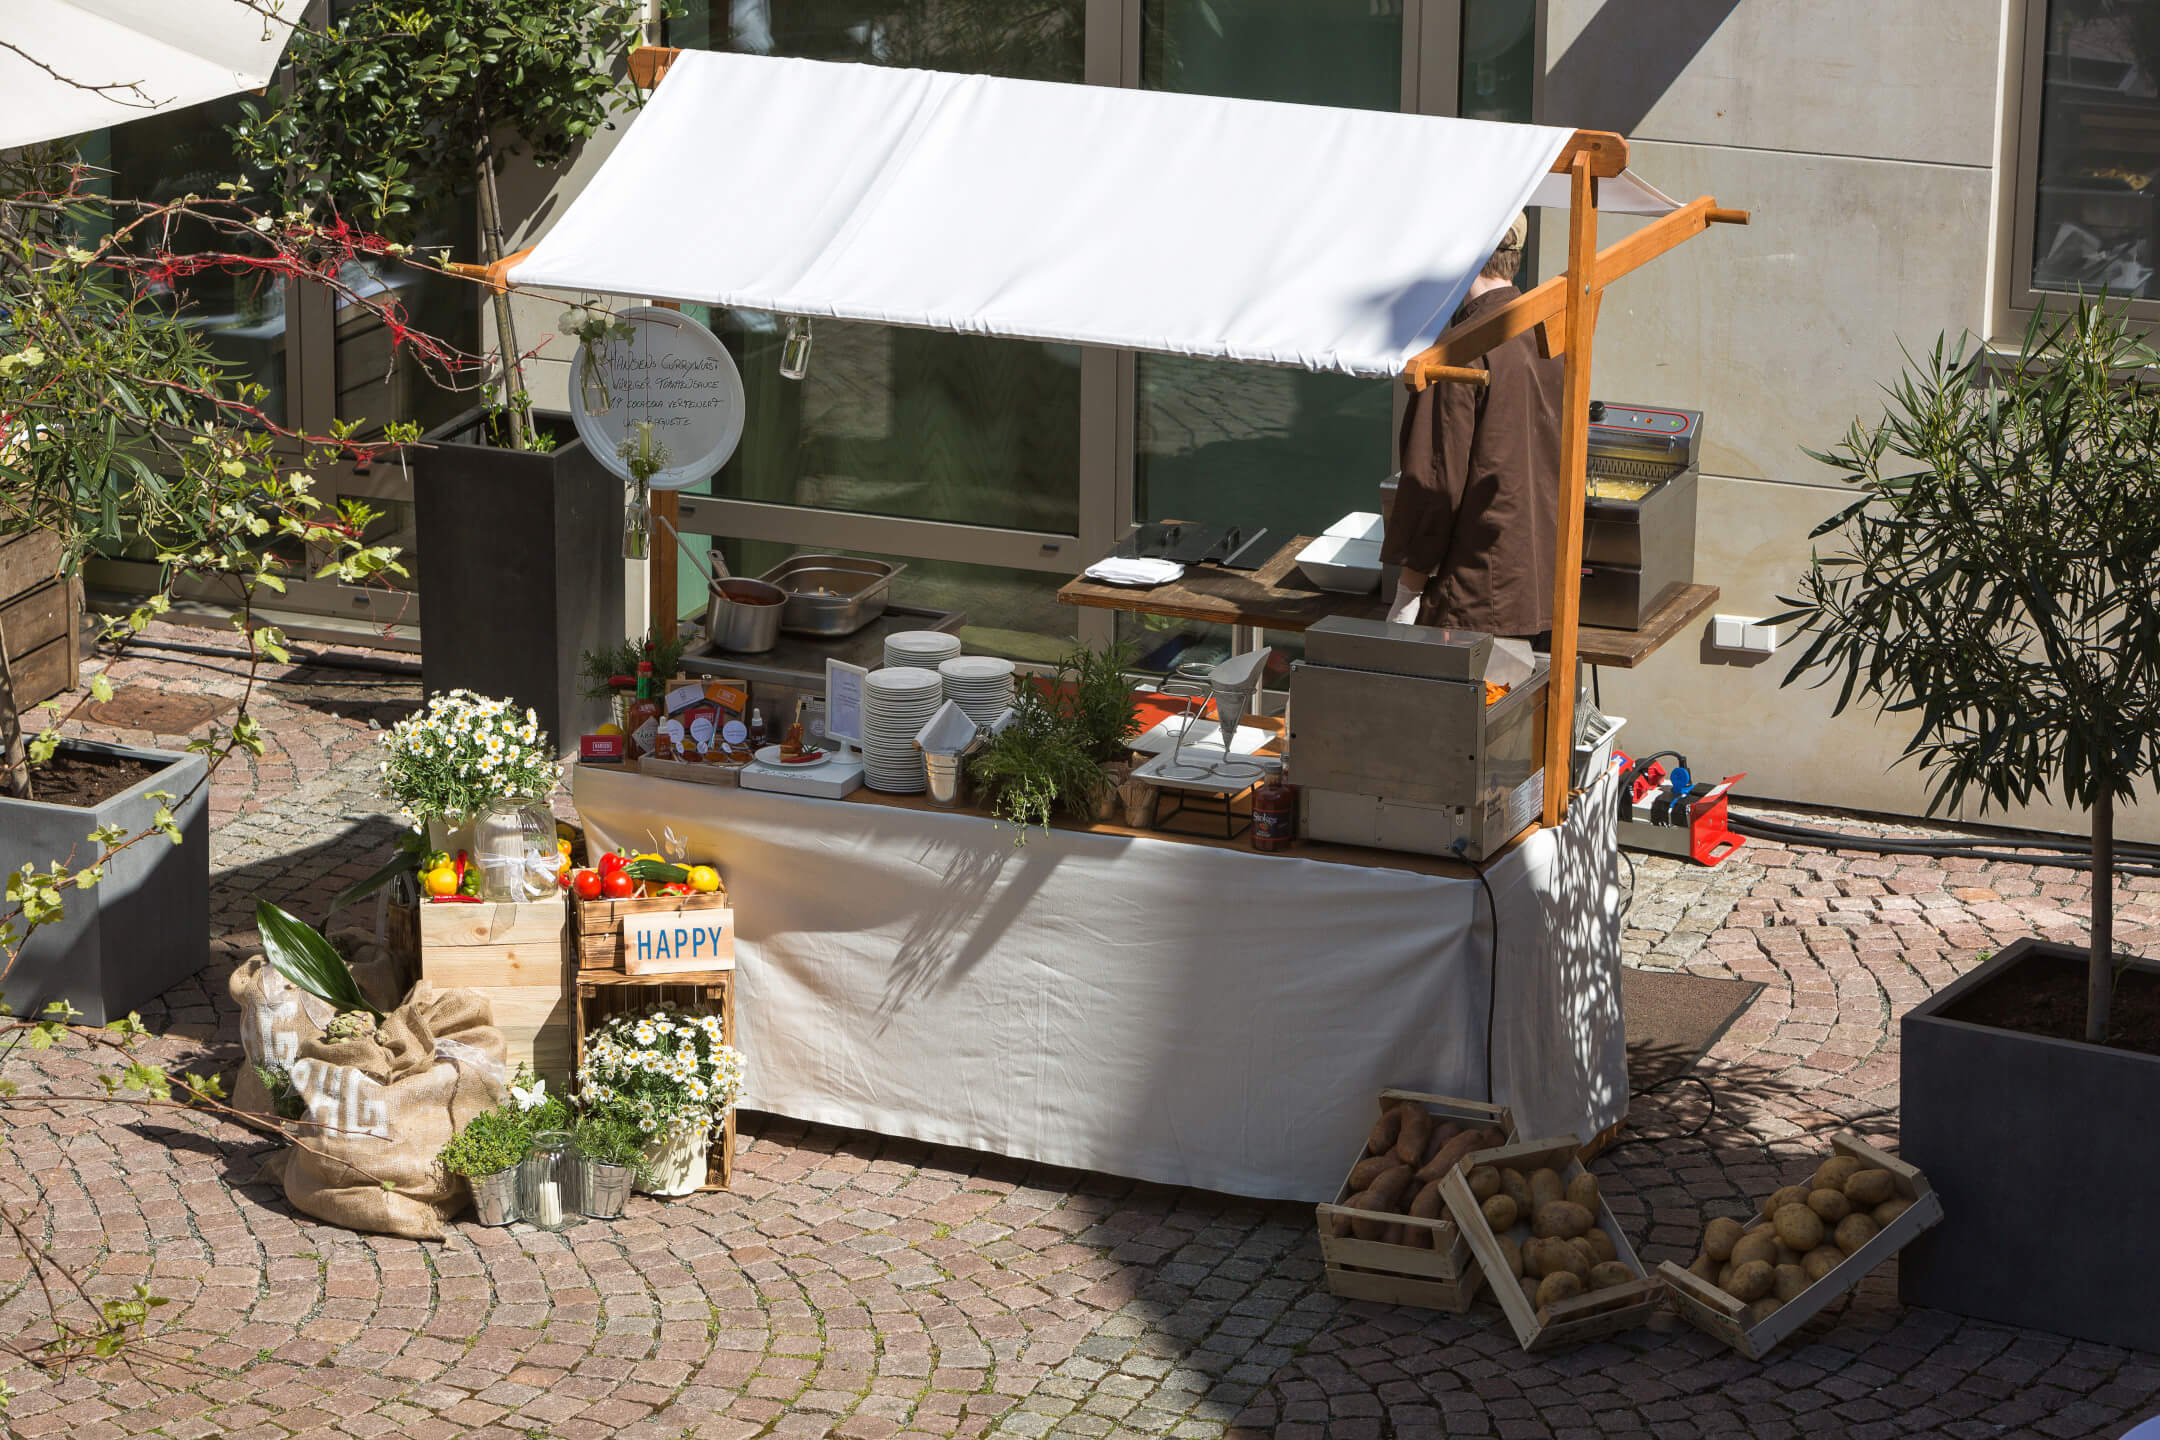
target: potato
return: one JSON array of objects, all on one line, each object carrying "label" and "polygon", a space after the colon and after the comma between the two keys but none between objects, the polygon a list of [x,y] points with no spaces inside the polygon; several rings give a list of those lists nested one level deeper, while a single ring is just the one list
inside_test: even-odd
[{"label": "potato", "polygon": [[[1355,1238],[1376,1241],[1382,1239],[1389,1226],[1384,1222],[1355,1217],[1349,1222]],[[1372,1193],[1369,1189],[1352,1195],[1344,1202],[1346,1207],[1353,1210],[1368,1210],[1376,1208],[1372,1203]]]},{"label": "potato", "polygon": [[1825,1244],[1802,1257],[1802,1271],[1810,1283],[1825,1278],[1845,1257],[1835,1245]]},{"label": "potato", "polygon": [[1760,1226],[1745,1233],[1735,1245],[1730,1257],[1735,1267],[1750,1262],[1774,1263],[1777,1243],[1774,1231],[1770,1226]]},{"label": "potato", "polygon": [[1471,1154],[1481,1149],[1490,1148],[1501,1143],[1498,1131],[1490,1129],[1465,1130],[1442,1145],[1415,1173],[1420,1184],[1441,1177],[1451,1171]]},{"label": "potato", "polygon": [[1490,1166],[1476,1166],[1468,1172],[1467,1183],[1472,1195],[1481,1203],[1502,1192],[1499,1172]]},{"label": "potato", "polygon": [[1804,1203],[1786,1205],[1779,1209],[1771,1219],[1778,1242],[1796,1252],[1795,1256],[1813,1249],[1821,1244],[1825,1234],[1823,1221],[1810,1206]]},{"label": "potato", "polygon": [[1583,1236],[1593,1225],[1592,1213],[1580,1205],[1564,1200],[1553,1200],[1537,1207],[1532,1216],[1533,1234],[1555,1236],[1565,1239]]},{"label": "potato", "polygon": [[1383,1239],[1384,1243],[1401,1246],[1408,1246],[1411,1242],[1411,1231],[1409,1227],[1399,1224],[1388,1227]]},{"label": "potato", "polygon": [[1464,1132],[1465,1127],[1459,1122],[1451,1120],[1440,1120],[1436,1118],[1436,1123],[1432,1126],[1422,1154],[1414,1161],[1406,1163],[1421,1164],[1436,1158],[1445,1145]]},{"label": "potato", "polygon": [[1777,1244],[1775,1252],[1770,1261],[1773,1266],[1787,1264],[1798,1264],[1800,1257],[1800,1253],[1781,1241]]},{"label": "potato", "polygon": [[1323,1232],[1332,1238],[1340,1238],[1350,1235],[1352,1227],[1351,1217],[1340,1213],[1334,1213],[1323,1217],[1322,1224]]},{"label": "potato", "polygon": [[1483,1202],[1482,1211],[1488,1225],[1497,1233],[1506,1232],[1514,1226],[1518,1217],[1515,1201],[1507,1195],[1499,1194]]},{"label": "potato", "polygon": [[1711,1259],[1721,1263],[1730,1259],[1734,1247],[1745,1232],[1740,1222],[1728,1217],[1717,1217],[1709,1221],[1704,1230],[1703,1253]]},{"label": "potato", "polygon": [[1837,1247],[1847,1255],[1854,1254],[1878,1233],[1879,1228],[1869,1215],[1854,1213],[1839,1223],[1833,1234],[1833,1240]]},{"label": "potato", "polygon": [[1585,1288],[1583,1279],[1568,1271],[1557,1271],[1546,1276],[1541,1280],[1537,1294],[1537,1303],[1541,1308],[1582,1294]]},{"label": "potato", "polygon": [[1732,1263],[1727,1262],[1720,1266],[1715,1282],[1719,1289],[1729,1291],[1733,1271],[1735,1267]]},{"label": "potato", "polygon": [[1718,1285],[1720,1272],[1724,1267],[1706,1254],[1699,1257],[1688,1266],[1689,1272],[1706,1283],[1713,1285]]},{"label": "potato", "polygon": [[1398,1128],[1398,1136],[1392,1149],[1396,1159],[1401,1163],[1414,1169],[1427,1158],[1427,1146],[1434,1124],[1433,1116],[1419,1104],[1407,1103],[1398,1108],[1402,1118]]},{"label": "potato", "polygon": [[1913,1202],[1902,1197],[1895,1196],[1874,1207],[1870,1216],[1879,1227],[1885,1228],[1911,1207]]},{"label": "potato", "polygon": [[1541,1206],[1565,1199],[1565,1186],[1556,1170],[1549,1168],[1541,1168],[1530,1173],[1529,1182],[1533,1198],[1533,1211]]},{"label": "potato", "polygon": [[1598,1290],[1630,1282],[1638,1277],[1626,1264],[1615,1261],[1605,1261],[1592,1267],[1589,1278],[1589,1289]]},{"label": "potato", "polygon": [[1789,1203],[1804,1203],[1807,1192],[1805,1187],[1788,1186],[1781,1188],[1762,1201],[1758,1211],[1764,1219],[1768,1219],[1775,1215],[1776,1211]]},{"label": "potato", "polygon": [[1502,1234],[1496,1238],[1510,1273],[1520,1278],[1525,1272],[1525,1264],[1521,1246],[1511,1235]]},{"label": "potato", "polygon": [[1617,1260],[1617,1249],[1611,1236],[1603,1230],[1594,1226],[1582,1238],[1589,1246],[1597,1262],[1607,1262]]},{"label": "potato", "polygon": [[1572,1237],[1564,1241],[1581,1261],[1582,1269],[1579,1273],[1586,1274],[1601,1262],[1584,1237]]},{"label": "potato", "polygon": [[1535,1206],[1527,1179],[1518,1169],[1506,1168],[1499,1171],[1503,1192],[1516,1201],[1519,1216],[1528,1217],[1533,1213]]},{"label": "potato", "polygon": [[1775,1270],[1773,1294],[1778,1301],[1783,1302],[1796,1298],[1811,1283],[1800,1264],[1780,1264]]},{"label": "potato", "polygon": [[1870,1169],[1855,1173],[1845,1182],[1844,1193],[1856,1209],[1869,1209],[1890,1199],[1895,1193],[1895,1179],[1887,1170]]},{"label": "potato", "polygon": [[1835,1155],[1822,1163],[1812,1179],[1809,1188],[1828,1188],[1842,1191],[1846,1180],[1865,1167],[1864,1162],[1852,1156]]},{"label": "potato", "polygon": [[1367,1192],[1369,1202],[1364,1208],[1400,1213],[1408,1197],[1413,1171],[1406,1165],[1395,1165],[1374,1182]]},{"label": "potato", "polygon": [[1543,1275],[1565,1270],[1582,1278],[1587,1276],[1590,1264],[1583,1253],[1567,1241],[1556,1237],[1545,1237],[1531,1240],[1531,1246],[1542,1246]]},{"label": "potato", "polygon": [[1827,1225],[1833,1226],[1851,1212],[1852,1206],[1842,1191],[1824,1188],[1808,1192],[1806,1204]]},{"label": "potato", "polygon": [[1759,1299],[1750,1306],[1747,1323],[1750,1328],[1760,1324],[1781,1308],[1784,1302],[1773,1296]]},{"label": "potato", "polygon": [[1367,1148],[1368,1154],[1377,1157],[1387,1155],[1393,1148],[1399,1136],[1404,1117],[1402,1102],[1390,1102],[1369,1130]]},{"label": "potato", "polygon": [[1517,1282],[1521,1288],[1525,1301],[1534,1309],[1538,1303],[1538,1289],[1540,1280],[1527,1275],[1519,1278]]},{"label": "potato", "polygon": [[1420,1188],[1408,1208],[1407,1213],[1414,1217],[1426,1219],[1438,1219],[1444,1211],[1444,1202],[1439,1181],[1432,1181]]},{"label": "potato", "polygon": [[1770,1265],[1762,1261],[1750,1261],[1734,1266],[1728,1284],[1721,1287],[1735,1298],[1747,1302],[1758,1300],[1769,1294],[1775,1284],[1775,1273]]},{"label": "potato", "polygon": [[1586,1171],[1568,1181],[1564,1195],[1567,1200],[1584,1208],[1594,1215],[1599,1211],[1601,1203],[1601,1192],[1596,1177]]},{"label": "potato", "polygon": [[1374,1181],[1397,1164],[1392,1155],[1377,1155],[1360,1160],[1350,1173],[1347,1185],[1348,1193],[1357,1193],[1368,1189]]}]

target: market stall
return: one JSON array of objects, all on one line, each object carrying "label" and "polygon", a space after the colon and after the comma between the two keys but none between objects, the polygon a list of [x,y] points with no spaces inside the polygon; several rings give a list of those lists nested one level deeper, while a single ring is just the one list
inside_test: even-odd
[{"label": "market stall", "polygon": [[[532,252],[506,262],[495,278],[552,291],[646,295],[788,315],[793,338],[821,316],[1433,382],[1482,385],[1479,355],[1530,330],[1567,368],[1553,653],[1503,683],[1479,644],[1362,632],[1334,606],[1329,644],[1374,655],[1397,701],[1442,682],[1465,741],[1476,784],[1457,801],[1446,773],[1427,803],[1461,833],[1387,849],[1301,843],[1287,855],[1255,854],[1236,835],[1259,795],[1222,793],[1219,838],[1060,824],[1016,847],[1009,823],[853,788],[841,766],[825,798],[766,793],[773,762],[726,747],[644,772],[581,766],[575,799],[592,838],[633,848],[679,846],[716,859],[737,906],[741,1016],[752,1108],[1089,1168],[1260,1195],[1317,1198],[1334,1193],[1340,1137],[1365,1123],[1373,1093],[1392,1084],[1504,1100],[1531,1126],[1595,1137],[1625,1111],[1611,796],[1592,771],[1570,809],[1572,724],[1576,662],[1590,343],[1602,285],[1714,223],[1746,219],[1705,199],[1678,207],[1626,172],[1626,141],[1609,134],[708,53],[641,52],[655,95],[593,181]],[[1469,325],[1446,328],[1486,257],[1526,203],[1569,206],[1569,271]],[[1350,734],[1371,666],[1355,658],[1312,687],[1342,717],[1328,745],[1377,751],[1405,737]],[[1594,220],[1602,181],[1615,208],[1660,218],[1599,253]],[[871,784],[893,777],[927,708],[866,757]],[[672,548],[655,552],[656,631],[672,632]],[[741,779],[685,784],[718,757]],[[759,146],[714,148],[703,137],[756,132]]]}]

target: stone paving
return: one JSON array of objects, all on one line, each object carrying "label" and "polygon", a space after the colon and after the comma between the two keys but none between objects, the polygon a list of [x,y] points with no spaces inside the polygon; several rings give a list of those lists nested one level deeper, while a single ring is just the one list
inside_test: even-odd
[{"label": "stone paving", "polygon": [[[9,1110],[0,1191],[11,1211],[31,1202],[34,1236],[106,1295],[142,1282],[173,1300],[126,1358],[60,1378],[12,1369],[14,1434],[106,1437],[708,1437],[934,1436],[1421,1437],[2117,1436],[2160,1407],[2160,1358],[1899,1306],[1892,1263],[1764,1364],[1745,1361],[1692,1330],[1640,1331],[1559,1354],[1526,1356],[1488,1301],[1459,1318],[1334,1298],[1325,1291],[1309,1209],[1178,1190],[748,1116],[737,1191],[667,1204],[635,1199],[626,1219],[549,1234],[458,1225],[440,1246],[346,1233],[298,1216],[253,1175],[266,1141],[195,1118],[75,1102]],[[1898,1015],[2016,933],[2079,932],[2083,887],[2069,872],[2011,864],[1870,857],[1753,844],[1712,872],[1641,857],[1625,940],[1630,964],[1762,980],[1764,991],[1696,1070],[1707,1082],[1637,1097],[1624,1140],[1593,1165],[1646,1260],[1686,1259],[1706,1208],[1728,1214],[1813,1167],[1827,1131],[1848,1126],[1895,1147]],[[414,678],[302,665],[269,686],[270,754],[215,781],[214,910],[221,960],[148,1013],[164,1064],[230,1064],[238,1056],[225,965],[248,947],[252,898],[265,893],[307,916],[383,856],[395,829],[373,794],[372,729],[418,701]],[[234,661],[152,650],[119,663],[114,681],[232,694]],[[79,1093],[91,1071],[77,1048],[12,1058],[6,1074],[38,1093]],[[41,1305],[16,1263],[0,1263],[0,1335],[31,1327]],[[2152,943],[2160,881],[2133,881],[2124,914],[2132,943]]]}]

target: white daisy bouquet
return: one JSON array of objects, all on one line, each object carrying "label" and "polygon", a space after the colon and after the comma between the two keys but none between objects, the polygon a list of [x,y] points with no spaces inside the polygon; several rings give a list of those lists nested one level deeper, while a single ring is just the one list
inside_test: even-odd
[{"label": "white daisy bouquet", "polygon": [[664,1002],[641,1013],[614,1016],[586,1040],[581,1065],[582,1087],[579,1098],[585,1106],[615,1106],[634,1119],[643,1133],[656,1139],[710,1127],[739,1101],[745,1072],[744,1056],[724,1043],[721,1017],[695,1014]]},{"label": "white daisy bouquet", "polygon": [[515,710],[509,701],[486,699],[461,689],[431,697],[424,711],[395,724],[379,741],[387,753],[380,764],[382,792],[414,819],[438,817],[456,821],[474,816],[493,801],[516,798],[543,798],[559,783],[560,768],[532,709]]}]

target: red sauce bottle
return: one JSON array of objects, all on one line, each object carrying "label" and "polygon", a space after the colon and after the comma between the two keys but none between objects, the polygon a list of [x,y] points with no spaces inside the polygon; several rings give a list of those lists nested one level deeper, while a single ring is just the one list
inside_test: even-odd
[{"label": "red sauce bottle", "polygon": [[651,661],[639,661],[636,697],[629,706],[624,727],[627,737],[627,754],[632,760],[655,752],[662,706],[655,694],[654,667]]},{"label": "red sauce bottle", "polygon": [[1286,767],[1254,790],[1252,801],[1252,818],[1249,832],[1253,850],[1271,853],[1289,850],[1295,842],[1297,826],[1298,788],[1288,783]]}]

